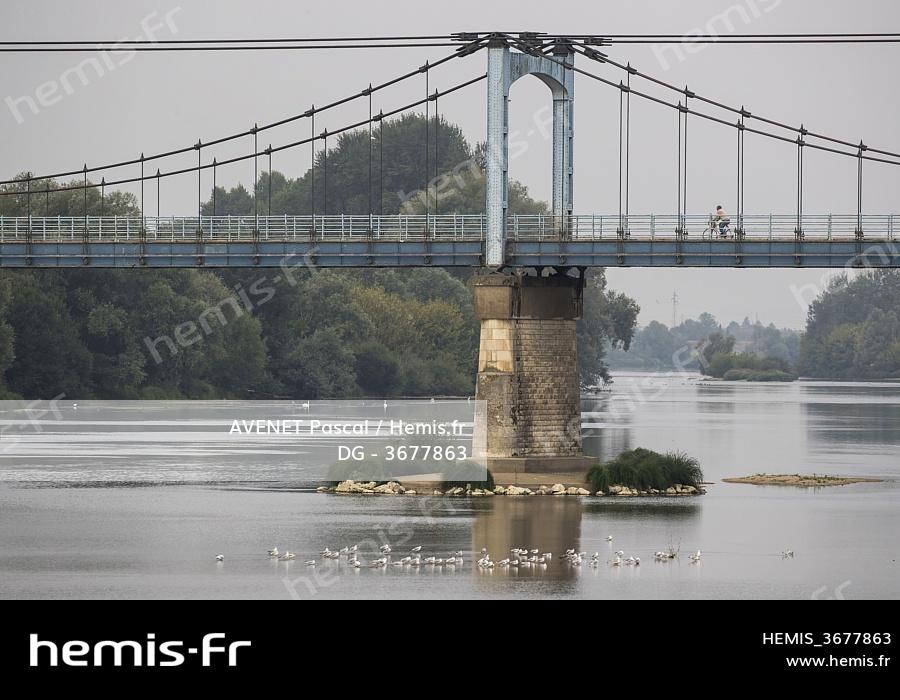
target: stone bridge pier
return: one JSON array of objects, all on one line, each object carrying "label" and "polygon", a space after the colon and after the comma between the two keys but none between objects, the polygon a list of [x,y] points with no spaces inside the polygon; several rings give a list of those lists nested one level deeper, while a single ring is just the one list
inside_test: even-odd
[{"label": "stone bridge pier", "polygon": [[582,473],[595,461],[583,455],[580,419],[580,386],[577,365],[576,322],[582,315],[584,277],[559,274],[548,277],[493,273],[476,276],[474,280],[475,313],[481,323],[481,330],[476,398],[486,403],[486,447],[488,468],[495,474],[556,473]]}]

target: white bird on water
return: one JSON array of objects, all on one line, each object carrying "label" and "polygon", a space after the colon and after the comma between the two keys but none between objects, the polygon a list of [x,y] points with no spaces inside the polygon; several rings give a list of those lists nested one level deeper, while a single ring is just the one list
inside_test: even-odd
[{"label": "white bird on water", "polygon": [[223,562],[224,560],[224,555],[220,555],[222,554],[216,556],[216,561],[219,562]]},{"label": "white bird on water", "polygon": [[279,555],[279,551],[277,547],[273,547],[272,549],[268,551],[268,555],[271,557],[278,557]]},{"label": "white bird on water", "polygon": [[311,567],[315,567],[317,564],[318,563],[314,560],[309,560],[305,562],[306,566]]},{"label": "white bird on water", "polygon": [[794,551],[789,549],[782,552],[782,558],[794,558]]},{"label": "white bird on water", "polygon": [[690,556],[690,559],[692,563],[698,563],[701,559],[701,554],[702,554],[700,550],[699,549],[696,553]]},{"label": "white bird on water", "polygon": [[422,548],[422,546],[415,546],[417,547],[413,547],[411,550],[412,553],[417,554],[421,552]]},{"label": "white bird on water", "polygon": [[606,539],[607,542],[611,542],[613,541],[613,537],[611,536],[607,536]]}]

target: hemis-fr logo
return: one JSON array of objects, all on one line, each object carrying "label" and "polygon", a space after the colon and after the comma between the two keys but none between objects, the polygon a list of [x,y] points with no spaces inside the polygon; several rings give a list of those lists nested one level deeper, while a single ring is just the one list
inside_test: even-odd
[{"label": "hemis-fr logo", "polygon": [[229,667],[236,667],[238,663],[238,651],[243,647],[251,647],[251,641],[239,641],[227,642],[225,633],[212,633],[204,635],[200,645],[189,645],[183,641],[158,641],[155,634],[149,633],[144,641],[125,640],[121,641],[106,640],[95,642],[72,640],[61,643],[40,639],[38,634],[29,634],[29,659],[31,667],[123,667],[180,667],[190,659],[198,659],[205,668],[226,662]]}]

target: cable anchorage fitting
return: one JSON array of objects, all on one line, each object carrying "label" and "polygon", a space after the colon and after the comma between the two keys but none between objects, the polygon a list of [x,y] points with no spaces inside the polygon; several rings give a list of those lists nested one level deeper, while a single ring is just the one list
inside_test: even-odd
[{"label": "cable anchorage fitting", "polygon": [[600,63],[607,63],[608,55],[597,50],[589,47],[582,47],[582,53],[588,58],[592,60],[596,61]]}]

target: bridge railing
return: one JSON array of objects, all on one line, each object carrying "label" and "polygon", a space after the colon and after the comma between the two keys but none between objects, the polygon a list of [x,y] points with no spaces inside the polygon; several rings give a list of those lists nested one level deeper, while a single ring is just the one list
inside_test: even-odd
[{"label": "bridge railing", "polygon": [[[621,236],[631,239],[653,241],[676,240],[679,229],[687,240],[717,240],[721,234],[711,215],[687,215],[680,223],[678,215],[657,215],[647,214],[622,217],[615,215],[574,215],[566,218],[549,215],[511,215],[508,224],[508,237],[517,240],[557,240],[564,238],[575,240],[614,240]],[[784,240],[795,239],[798,229],[807,240],[853,240],[860,225],[856,214],[805,215],[799,227],[796,214],[757,215],[732,216],[727,236],[733,238],[737,230],[741,230],[746,240]],[[865,237],[874,240],[895,240],[898,235],[897,226],[900,222],[900,216],[868,214],[862,217],[862,230]]]},{"label": "bridge railing", "polygon": [[418,240],[483,240],[485,224],[483,215],[450,214],[446,215],[389,215],[383,216],[353,215],[301,216],[282,215],[276,216],[156,217],[115,216],[47,217],[0,217],[0,241],[25,240],[30,235],[33,240],[59,241],[88,239],[94,241],[115,240],[119,241],[140,240],[143,234],[148,240],[171,241],[204,239],[210,241],[232,242],[262,240],[311,239],[337,241],[363,241],[371,239],[382,239],[395,241]]},{"label": "bridge railing", "polygon": [[[42,217],[0,217],[0,242],[43,241],[52,242],[81,241],[136,242],[140,240],[170,242],[203,240],[209,242],[247,242],[271,240],[374,241],[482,241],[486,228],[484,215],[443,214],[439,215],[390,215],[381,216],[353,215],[299,216],[138,217],[134,216]],[[506,234],[512,241],[572,240],[577,241],[612,240],[623,237],[633,240],[660,241],[676,240],[680,222],[678,216],[645,214],[622,217],[615,215],[577,215],[562,217],[550,215],[509,215]],[[798,227],[797,216],[792,214],[732,216],[728,236],[732,239],[739,228],[747,241],[794,240]],[[801,230],[805,240],[854,240],[859,226],[857,215],[804,215]],[[893,241],[899,238],[900,216],[868,214],[862,217],[862,230],[866,240]],[[720,233],[709,215],[690,215],[683,218],[683,234],[686,240],[716,240]]]}]

